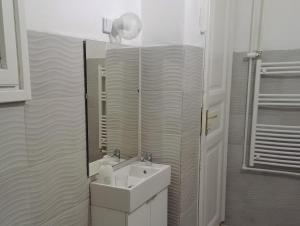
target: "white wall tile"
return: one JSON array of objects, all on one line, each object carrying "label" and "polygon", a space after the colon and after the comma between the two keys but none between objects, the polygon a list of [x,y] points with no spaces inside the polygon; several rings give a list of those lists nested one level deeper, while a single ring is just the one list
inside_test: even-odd
[{"label": "white wall tile", "polygon": [[88,226],[88,219],[89,205],[89,200],[86,200],[78,205],[63,212],[48,222],[42,225],[43,226],[64,226],[68,225],[77,226]]},{"label": "white wall tile", "polygon": [[33,100],[23,104],[1,104],[0,109],[0,221],[0,226],[39,226],[43,224],[48,225],[72,225],[85,226],[88,218],[88,184],[86,168],[84,107],[83,94],[83,71],[82,40],[34,32],[29,32],[29,50],[33,96]]},{"label": "white wall tile", "polygon": [[183,92],[179,91],[180,92],[162,91],[142,91],[142,112],[141,116],[142,124],[142,129],[147,132],[154,133],[179,134],[181,133],[182,99]]},{"label": "white wall tile", "polygon": [[84,102],[82,97],[76,96],[78,97],[62,98],[45,98],[41,100],[35,100],[28,102],[25,107],[26,136],[27,144],[28,161],[31,166],[45,162],[47,162],[52,159],[57,158],[66,154],[82,152],[85,148],[85,129]]},{"label": "white wall tile", "polygon": [[15,169],[16,172],[12,172],[1,175],[0,180],[0,226],[14,226],[18,225],[23,226],[29,226],[33,225],[31,221],[30,195],[29,188],[30,180],[30,176],[25,169]]},{"label": "white wall tile", "polygon": [[86,170],[85,153],[80,153],[78,154],[71,154],[52,160],[40,165],[29,168],[28,170],[30,177],[30,200],[32,219],[33,225],[38,225],[45,223],[61,213],[79,204],[84,201],[89,197],[88,188],[88,183]]},{"label": "white wall tile", "polygon": [[29,55],[32,91],[33,99],[49,98],[50,97],[64,97],[83,96],[84,91],[83,56],[83,45],[81,40],[72,38],[36,32],[29,32]]},{"label": "white wall tile", "polygon": [[184,50],[183,46],[160,46],[158,47],[154,47],[142,48],[141,53],[142,63],[141,61],[142,84],[142,91],[182,91],[183,87],[183,81],[184,59]]},{"label": "white wall tile", "polygon": [[7,173],[11,171],[16,172],[19,168],[23,168],[27,166],[27,158],[25,136],[24,111],[24,104],[2,104],[0,107],[0,176]]},{"label": "white wall tile", "polygon": [[196,226],[198,209],[194,202],[197,198],[197,182],[198,172],[197,168],[198,164],[197,159],[200,129],[200,123],[202,96],[203,49],[190,46],[160,46],[158,47],[152,47],[142,48],[142,116],[142,151],[147,151],[152,153],[154,162],[158,162],[168,164],[172,167],[171,185],[169,188],[169,202],[168,225],[177,226]]}]

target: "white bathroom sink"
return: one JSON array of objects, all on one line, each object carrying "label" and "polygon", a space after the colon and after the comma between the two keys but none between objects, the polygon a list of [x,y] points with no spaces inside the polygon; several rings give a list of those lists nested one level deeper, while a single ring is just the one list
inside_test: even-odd
[{"label": "white bathroom sink", "polygon": [[129,173],[127,174],[131,177],[134,177],[144,179],[149,177],[157,173],[161,170],[161,167],[156,166],[158,165],[149,166],[138,164],[136,165],[129,165],[128,167],[124,167],[126,170],[126,168],[129,169]]},{"label": "white bathroom sink", "polygon": [[97,180],[91,183],[90,187],[91,189],[91,202],[93,206],[96,206],[115,210],[123,212],[131,212],[149,200],[154,196],[164,189],[170,184],[171,170],[170,166],[158,164],[153,164],[149,166],[142,162],[136,162],[117,170],[114,173],[114,178],[120,176],[118,177],[128,178],[128,182],[126,186],[118,186],[114,183],[115,179],[113,179],[112,185],[108,185],[101,183]]}]

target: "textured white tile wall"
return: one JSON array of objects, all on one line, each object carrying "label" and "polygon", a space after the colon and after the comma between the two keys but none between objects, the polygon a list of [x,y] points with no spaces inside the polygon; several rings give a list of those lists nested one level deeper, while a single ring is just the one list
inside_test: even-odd
[{"label": "textured white tile wall", "polygon": [[171,226],[196,226],[198,210],[197,207],[197,188],[198,168],[197,161],[199,150],[200,117],[202,98],[202,76],[203,66],[202,49],[197,47],[187,46],[162,46],[158,47],[149,47],[141,49],[142,104],[142,150],[152,152],[154,161],[171,165],[172,171],[171,185],[169,188],[169,196],[168,205],[169,211],[168,224]]},{"label": "textured white tile wall", "polygon": [[0,105],[0,225],[7,226],[26,225],[30,226],[45,225],[65,226],[70,225],[84,226],[88,224],[88,183],[86,170],[84,98],[83,85],[84,80],[83,69],[82,40],[34,32],[29,32],[29,52],[33,99],[25,104],[8,104]]},{"label": "textured white tile wall", "polygon": [[[84,226],[88,224],[88,181],[86,175],[86,161],[84,123],[82,45],[81,40],[34,32],[29,32],[29,47],[33,94],[33,100],[25,104],[8,104],[0,106],[0,186],[0,206],[5,208],[0,209],[0,226],[31,225],[60,225],[64,226],[71,225]],[[202,52],[200,48],[185,46],[142,48],[142,122],[142,149],[153,153],[154,161],[172,165],[172,183],[169,196],[169,225],[195,226],[197,214],[196,194],[197,184],[197,164],[199,127],[200,123],[199,119],[201,102]],[[136,87],[128,87],[127,91],[131,92]],[[125,68],[130,71],[135,68]],[[134,134],[127,133],[128,137]]]}]

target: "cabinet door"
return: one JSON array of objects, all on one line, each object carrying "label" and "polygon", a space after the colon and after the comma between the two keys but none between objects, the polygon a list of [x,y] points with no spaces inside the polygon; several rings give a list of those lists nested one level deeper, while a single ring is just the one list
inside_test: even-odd
[{"label": "cabinet door", "polygon": [[121,212],[109,209],[99,207],[95,206],[91,206],[92,226],[126,226],[126,214]]},{"label": "cabinet door", "polygon": [[[150,226],[150,204],[146,204],[148,203],[145,204],[130,214],[128,216],[128,225],[126,226]],[[155,225],[158,226],[160,225]]]},{"label": "cabinet door", "polygon": [[0,0],[0,86],[9,88],[18,86],[19,83],[18,78],[18,67],[16,34],[15,32],[16,28],[15,25],[14,8],[14,4],[12,0]]},{"label": "cabinet door", "polygon": [[154,198],[152,200],[149,204],[150,206],[150,210],[151,226],[167,226],[167,216],[168,208],[167,199],[168,193],[166,188],[165,190],[160,193]]}]

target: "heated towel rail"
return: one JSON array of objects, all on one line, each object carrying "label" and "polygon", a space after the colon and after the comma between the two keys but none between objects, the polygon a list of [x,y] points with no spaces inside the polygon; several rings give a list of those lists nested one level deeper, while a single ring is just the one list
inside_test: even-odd
[{"label": "heated towel rail", "polygon": [[[299,93],[286,94],[278,93],[263,93],[261,81],[264,77],[264,82],[268,82],[268,78],[274,78],[279,77],[283,79],[292,77],[300,80],[300,62],[279,62],[263,63],[261,59],[258,58],[256,68],[253,102],[252,124],[251,133],[249,161],[249,166],[258,169],[266,169],[270,171],[281,172],[279,171],[300,175],[300,86],[299,89]],[[266,107],[272,107],[276,109],[281,109],[294,108],[299,109],[299,122],[292,126],[283,123],[277,124],[260,123],[258,119],[259,110]]]},{"label": "heated towel rail", "polygon": [[99,65],[98,70],[99,75],[98,79],[99,83],[99,103],[98,103],[100,107],[99,116],[100,120],[99,124],[100,132],[99,146],[101,151],[107,151],[107,118],[106,114],[107,102],[106,81],[106,70],[104,66]]}]

